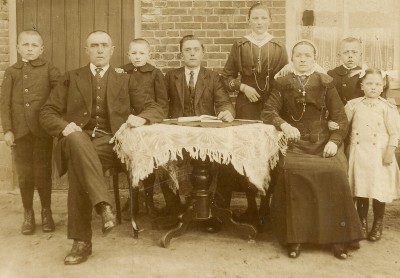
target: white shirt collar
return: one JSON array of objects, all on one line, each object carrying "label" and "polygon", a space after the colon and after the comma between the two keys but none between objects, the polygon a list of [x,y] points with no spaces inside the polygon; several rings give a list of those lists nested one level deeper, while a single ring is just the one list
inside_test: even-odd
[{"label": "white shirt collar", "polygon": [[[100,76],[103,77],[107,70],[108,70],[110,66],[109,64],[103,67],[99,67],[103,69],[104,70],[100,71]],[[96,74],[96,68],[98,68],[98,67],[91,63],[90,64],[90,69],[94,77]]]},{"label": "white shirt collar", "polygon": [[199,73],[201,66],[199,66],[193,69],[190,69],[185,66],[185,73],[187,85],[189,84],[190,76],[190,72],[193,71],[194,73],[194,85],[196,85]]},{"label": "white shirt collar", "polygon": [[250,34],[245,36],[245,38],[249,40],[251,42],[259,47],[261,47],[270,41],[273,37],[273,36],[266,31],[261,37],[263,37],[263,39],[261,40],[256,40],[255,38],[257,35],[253,32]]},{"label": "white shirt collar", "polygon": [[29,62],[29,60],[22,58],[22,61],[25,62]]},{"label": "white shirt collar", "polygon": [[354,66],[350,68],[348,67],[344,64],[342,64],[344,68],[347,68],[345,69],[349,70],[353,69],[357,67],[357,65]]}]

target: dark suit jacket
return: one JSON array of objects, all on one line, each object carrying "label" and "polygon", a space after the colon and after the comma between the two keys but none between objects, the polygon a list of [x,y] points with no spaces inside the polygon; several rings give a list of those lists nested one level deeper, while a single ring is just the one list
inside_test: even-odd
[{"label": "dark suit jacket", "polygon": [[[88,122],[90,118],[92,106],[92,88],[91,81],[92,79],[89,65],[66,73],[64,77],[56,87],[43,107],[40,112],[40,121],[44,129],[52,136],[58,137],[64,129],[70,122],[74,122],[79,126],[83,128]],[[160,122],[164,116],[161,107],[148,96],[145,95],[140,87],[138,87],[136,81],[128,75],[124,73],[118,73],[110,66],[108,75],[106,95],[108,114],[112,132],[115,133],[126,120],[130,114],[135,114],[146,119],[151,123]]]},{"label": "dark suit jacket", "polygon": [[[64,77],[55,88],[47,101],[40,111],[40,122],[47,133],[55,137],[60,137],[64,129],[70,122],[74,122],[79,126],[83,128],[88,122],[90,118],[92,106],[92,75],[89,65],[66,73]],[[161,107],[148,96],[144,94],[142,89],[138,87],[135,80],[125,73],[117,73],[110,65],[108,76],[106,94],[108,114],[112,133],[115,133],[132,113],[146,119],[151,123],[160,122],[165,117]],[[63,160],[60,144],[55,148],[57,166],[61,175],[65,173],[66,169],[66,165]]]},{"label": "dark suit jacket", "polygon": [[8,131],[13,131],[16,140],[26,135],[30,132],[36,136],[41,137],[48,136],[39,123],[39,113],[40,109],[47,99],[52,88],[54,88],[61,77],[60,71],[50,63],[42,58],[37,59],[29,62],[25,62],[20,61],[6,69],[1,89],[1,120],[4,133]]},{"label": "dark suit jacket", "polygon": [[[218,73],[201,67],[196,84],[195,91],[195,99],[194,103],[195,109],[195,115],[216,115],[220,112],[226,110],[230,111],[233,116],[235,116],[234,108],[230,100],[229,94],[227,92],[224,88],[221,78]],[[185,78],[185,68],[181,67],[170,71],[165,76],[166,80],[169,100],[169,118],[175,118],[183,116],[184,110],[184,98],[185,88],[187,85]]]}]

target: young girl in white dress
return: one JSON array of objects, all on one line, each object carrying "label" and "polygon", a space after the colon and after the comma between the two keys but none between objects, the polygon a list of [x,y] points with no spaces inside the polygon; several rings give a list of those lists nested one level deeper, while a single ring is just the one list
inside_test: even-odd
[{"label": "young girl in white dress", "polygon": [[[349,149],[349,178],[350,184],[353,194],[357,199],[357,210],[361,221],[364,237],[371,241],[376,241],[380,239],[382,235],[382,225],[386,203],[400,197],[400,172],[394,153],[400,137],[400,117],[396,106],[390,103],[380,96],[382,92],[387,90],[387,78],[381,70],[375,69],[366,69],[362,82],[361,87],[364,92],[364,97],[359,97],[348,102],[345,107],[346,114],[352,126]],[[373,226],[370,232],[368,233],[367,217],[369,205],[369,198],[373,198],[373,209],[374,219]]]}]

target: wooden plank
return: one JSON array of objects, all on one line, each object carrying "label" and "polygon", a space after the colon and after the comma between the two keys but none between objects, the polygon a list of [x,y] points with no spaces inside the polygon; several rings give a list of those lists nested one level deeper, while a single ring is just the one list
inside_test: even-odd
[{"label": "wooden plank", "polygon": [[61,72],[65,72],[66,66],[65,59],[66,61],[65,48],[66,43],[65,32],[66,34],[65,27],[65,21],[64,10],[65,12],[64,0],[52,0],[52,4],[51,11],[52,15],[51,20],[53,44],[52,48],[53,54],[53,64],[60,69]]},{"label": "wooden plank", "polygon": [[28,1],[25,1],[23,5],[24,7],[23,22],[23,28],[26,29],[30,30],[31,29],[36,29],[37,25],[37,0],[32,0]]},{"label": "wooden plank", "polygon": [[79,0],[80,20],[80,42],[81,40],[80,47],[80,60],[79,62],[81,67],[87,64],[89,61],[88,57],[85,50],[86,42],[87,35],[94,30],[94,1],[92,0],[81,0],[80,2]]},{"label": "wooden plank", "polygon": [[94,23],[94,29],[97,30],[101,30],[108,31],[108,5],[108,1],[102,0],[95,0],[95,5],[94,10],[95,8]]},{"label": "wooden plank", "polygon": [[52,45],[51,22],[51,0],[38,0],[38,5],[37,9],[38,13],[37,24],[37,30],[41,33],[44,43],[44,54],[41,56],[50,61],[52,61],[53,56],[52,49]]},{"label": "wooden plank", "polygon": [[112,38],[115,48],[113,56],[111,60],[111,65],[114,67],[119,67],[123,65],[123,57],[124,55],[122,46],[121,15],[122,10],[121,9],[121,0],[109,0],[109,6],[108,21],[109,29],[108,31]]},{"label": "wooden plank", "polygon": [[[121,44],[122,53],[127,53],[128,49],[129,43],[135,36],[134,31],[134,13],[134,0],[122,0],[122,46]],[[129,61],[127,55],[123,55],[124,59],[124,64],[128,63]]]},{"label": "wooden plank", "polygon": [[23,30],[24,26],[23,25],[24,20],[23,22],[24,10],[24,1],[22,0],[18,0],[16,3],[16,8],[17,26],[17,34],[19,33]]},{"label": "wooden plank", "polygon": [[75,69],[79,67],[80,43],[80,29],[79,4],[78,0],[69,0],[65,2],[65,12],[66,34],[66,43],[65,47],[66,55],[66,70],[71,70]]}]

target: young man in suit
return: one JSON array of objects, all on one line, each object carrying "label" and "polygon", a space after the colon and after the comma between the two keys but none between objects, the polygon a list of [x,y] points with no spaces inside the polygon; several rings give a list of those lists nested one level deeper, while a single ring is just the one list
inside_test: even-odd
[{"label": "young man in suit", "polygon": [[88,35],[86,43],[86,51],[90,60],[89,65],[66,73],[64,77],[54,90],[40,112],[40,121],[44,129],[51,135],[59,138],[56,150],[57,163],[61,175],[68,171],[69,186],[68,197],[68,238],[74,240],[71,252],[63,259],[66,265],[78,264],[86,260],[92,251],[92,235],[91,222],[93,205],[102,219],[102,231],[105,236],[115,225],[115,219],[111,206],[111,200],[103,175],[103,171],[113,166],[115,159],[113,145],[108,142],[124,122],[133,127],[138,127],[147,123],[160,122],[164,116],[161,107],[143,93],[134,79],[123,73],[117,73],[109,64],[114,48],[110,35],[103,31],[94,31]]},{"label": "young man in suit", "polygon": [[[204,56],[204,46],[200,40],[194,35],[188,35],[181,38],[180,45],[181,56],[184,62],[185,66],[170,71],[165,75],[169,100],[169,118],[175,118],[189,116],[209,115],[216,116],[223,121],[230,122],[234,120],[235,111],[230,99],[229,95],[224,88],[220,75],[216,72],[202,67],[201,63]],[[176,196],[168,187],[164,181],[161,185],[166,201],[167,207],[173,215],[179,214],[181,209],[180,204],[179,191]]]}]

